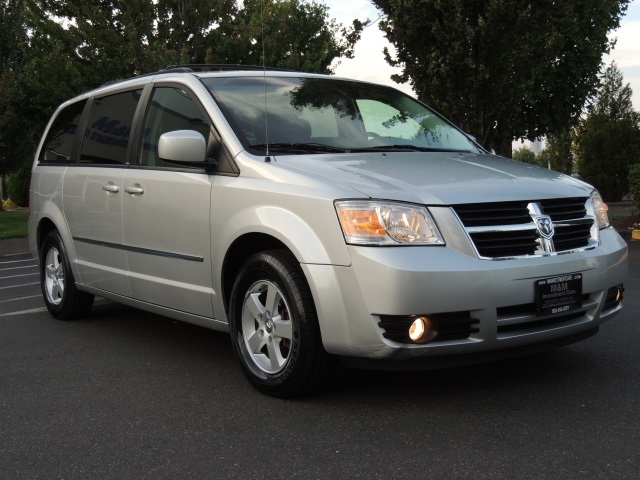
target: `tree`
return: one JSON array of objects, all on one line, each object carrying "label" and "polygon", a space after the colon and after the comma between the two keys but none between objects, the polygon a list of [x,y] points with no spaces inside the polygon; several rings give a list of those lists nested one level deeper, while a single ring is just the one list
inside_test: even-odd
[{"label": "tree", "polygon": [[550,169],[569,175],[573,173],[572,139],[570,130],[564,129],[566,130],[547,136],[547,145],[545,149],[545,154],[548,161],[548,165]]},{"label": "tree", "polygon": [[32,161],[39,137],[56,106],[66,99],[110,81],[155,71],[169,64],[196,63],[233,63],[262,65],[262,31],[264,35],[265,65],[307,71],[328,73],[335,58],[352,56],[354,44],[359,38],[363,25],[356,20],[348,29],[330,19],[325,5],[297,0],[246,0],[241,6],[234,0],[1,0],[0,13],[0,177]]},{"label": "tree", "polygon": [[[20,151],[21,145],[17,140],[16,134],[24,123],[26,119],[17,119],[12,99],[18,89],[16,77],[24,63],[23,52],[19,45],[28,37],[23,16],[24,0],[1,0],[0,5],[0,211],[3,210],[2,201],[5,193],[3,189],[5,176],[20,164],[20,156],[12,154],[16,149]],[[14,119],[18,120],[15,124]]]},{"label": "tree", "polygon": [[[236,19],[230,44],[231,52],[226,52],[221,60],[253,65],[262,65],[264,48],[264,64],[274,67],[318,73],[333,73],[330,66],[334,59],[344,57],[353,58],[353,47],[360,37],[364,24],[358,20],[354,20],[351,28],[346,28],[329,18],[327,5],[317,3],[309,3],[299,0],[278,1],[246,0]],[[211,49],[211,55],[208,59],[219,57],[222,49]]]},{"label": "tree", "polygon": [[410,82],[420,99],[435,107],[476,137],[488,149],[510,157],[512,140],[517,138],[535,139],[562,130],[577,120],[587,99],[595,91],[602,55],[610,50],[613,43],[606,35],[618,26],[621,17],[627,8],[628,0],[579,0],[571,1],[543,0],[534,3],[521,0],[373,0],[386,16],[380,26],[397,51],[394,59],[385,51],[388,63],[402,67],[402,74],[392,77],[399,82]]},{"label": "tree", "polygon": [[547,168],[547,161],[544,152],[537,154],[534,151],[527,147],[522,147],[513,151],[513,159],[518,161],[535,165],[542,167]]},{"label": "tree", "polygon": [[14,134],[17,127],[12,124],[15,114],[14,107],[11,101],[18,87],[16,80],[18,73],[24,64],[24,58],[22,54],[21,44],[26,40],[27,36],[23,15],[23,0],[2,0],[0,4],[0,177],[10,172],[18,163],[16,158],[9,153],[15,148]]},{"label": "tree", "polygon": [[530,149],[526,147],[522,147],[514,151],[513,155],[513,159],[519,161],[531,164],[537,164],[536,157],[535,153]]},{"label": "tree", "polygon": [[634,111],[631,101],[632,92],[628,83],[624,85],[622,73],[613,62],[605,71],[602,77],[602,83],[594,102],[588,107],[587,114],[580,122],[574,132],[573,152],[575,156],[578,173],[588,182],[594,185],[600,192],[606,201],[613,202],[621,200],[623,196],[629,192],[629,167],[639,162],[638,153],[640,149],[640,114]]}]

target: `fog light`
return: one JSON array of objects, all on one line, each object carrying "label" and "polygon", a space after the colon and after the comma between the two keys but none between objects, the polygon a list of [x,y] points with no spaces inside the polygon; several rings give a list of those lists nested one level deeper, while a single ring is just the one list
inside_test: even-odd
[{"label": "fog light", "polygon": [[425,343],[431,340],[435,337],[436,332],[434,328],[433,322],[427,317],[417,317],[412,323],[409,329],[409,336],[412,341],[420,344]]},{"label": "fog light", "polygon": [[615,301],[618,302],[622,299],[622,295],[623,289],[624,288],[620,287],[618,289],[617,287],[616,297]]}]

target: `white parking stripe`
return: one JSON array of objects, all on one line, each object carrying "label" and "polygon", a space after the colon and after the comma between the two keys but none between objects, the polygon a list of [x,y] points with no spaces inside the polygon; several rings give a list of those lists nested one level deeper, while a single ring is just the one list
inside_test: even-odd
[{"label": "white parking stripe", "polygon": [[15,288],[23,287],[28,286],[34,285],[38,285],[41,283],[39,282],[35,282],[31,283],[18,285],[14,285],[10,286],[0,287],[0,290]]},{"label": "white parking stripe", "polygon": [[29,259],[27,260],[17,260],[0,262],[0,265],[8,264],[13,263],[32,262],[34,262],[34,259]]},{"label": "white parking stripe", "polygon": [[4,300],[0,300],[0,303],[4,303],[9,302],[22,300],[26,299],[37,298],[43,296],[40,294],[36,295],[34,295],[21,297],[8,299]]},{"label": "white parking stripe", "polygon": [[47,308],[45,307],[40,307],[42,308],[38,308],[32,309],[19,311],[7,313],[5,314],[0,314],[0,317],[14,316],[17,315],[32,313],[37,313],[42,312],[47,310]]},{"label": "white parking stripe", "polygon": [[35,268],[38,266],[35,264],[33,265],[23,266],[19,267],[1,268],[0,267],[0,271],[4,272],[5,271],[21,269]]},{"label": "white parking stripe", "polygon": [[8,279],[13,278],[29,276],[39,275],[39,272],[35,272],[35,273],[26,274],[16,275],[12,276],[0,277],[0,280]]}]

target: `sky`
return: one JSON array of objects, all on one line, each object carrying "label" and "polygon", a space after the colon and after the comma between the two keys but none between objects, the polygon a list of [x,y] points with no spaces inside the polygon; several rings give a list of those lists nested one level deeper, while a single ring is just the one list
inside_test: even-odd
[{"label": "sky", "polygon": [[[393,52],[393,48],[388,42],[376,23],[365,30],[355,48],[355,59],[342,59],[335,71],[336,75],[346,77],[390,85],[411,94],[411,88],[406,84],[397,84],[391,80],[390,76],[398,71],[389,66],[384,59],[382,51],[386,45]],[[622,19],[620,28],[609,35],[617,39],[616,45],[613,51],[602,59],[607,64],[614,60],[623,73],[624,81],[629,83],[633,92],[632,100],[636,111],[640,111],[640,0],[634,0],[630,3],[625,15]],[[378,18],[379,12],[369,0],[325,0],[324,2],[329,8],[329,15],[344,25],[350,25],[354,18],[374,20]]]}]

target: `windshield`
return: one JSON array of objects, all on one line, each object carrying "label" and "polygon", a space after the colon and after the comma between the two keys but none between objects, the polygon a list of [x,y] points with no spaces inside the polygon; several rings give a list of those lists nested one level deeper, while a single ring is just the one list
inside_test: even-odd
[{"label": "windshield", "polygon": [[448,151],[479,151],[473,142],[464,134],[428,108],[404,94],[391,88],[364,83],[326,78],[270,77],[222,77],[202,79],[219,104],[246,148],[264,151],[268,141],[270,151],[288,153],[312,152],[317,153],[346,151],[389,150]]}]

